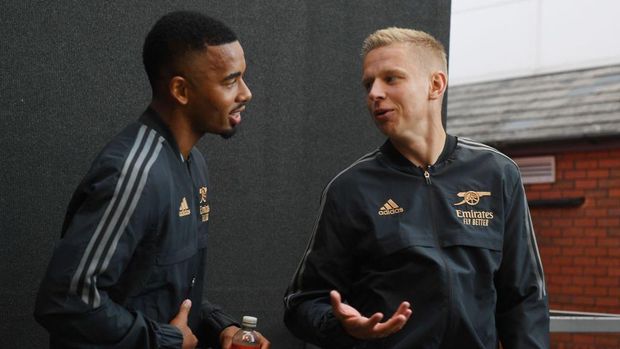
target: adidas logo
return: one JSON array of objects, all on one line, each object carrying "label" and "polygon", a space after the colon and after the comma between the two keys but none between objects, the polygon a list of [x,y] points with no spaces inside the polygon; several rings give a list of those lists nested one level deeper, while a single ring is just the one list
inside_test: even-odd
[{"label": "adidas logo", "polygon": [[183,217],[187,216],[191,214],[191,210],[190,210],[185,197],[183,197],[179,209],[179,217]]},{"label": "adidas logo", "polygon": [[390,199],[379,209],[378,214],[381,215],[391,215],[400,213],[404,212],[404,209],[400,207],[391,199]]}]

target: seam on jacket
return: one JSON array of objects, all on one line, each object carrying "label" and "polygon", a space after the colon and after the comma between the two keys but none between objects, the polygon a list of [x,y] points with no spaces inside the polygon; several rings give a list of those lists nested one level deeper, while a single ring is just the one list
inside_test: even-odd
[{"label": "seam on jacket", "polygon": [[97,276],[107,268],[109,261],[116,250],[117,244],[130,219],[139,200],[150,170],[161,149],[164,139],[151,129],[146,136],[148,126],[142,125],[139,130],[131,150],[124,164],[113,195],[86,248],[71,282],[70,292],[79,296],[83,302],[96,308],[100,305],[101,299],[96,286]]},{"label": "seam on jacket", "polygon": [[457,144],[460,143],[460,145],[466,148],[473,149],[486,150],[497,154],[507,159],[508,160],[517,167],[517,170],[519,168],[517,164],[511,158],[494,148],[484,144],[473,141],[470,139],[464,138],[460,138],[459,136]]},{"label": "seam on jacket", "polygon": [[[538,284],[539,292],[539,300],[546,296],[546,290],[544,276],[544,272],[542,263],[538,249],[537,243],[534,230],[533,225],[530,214],[527,214],[525,219],[526,219],[525,225],[527,230],[528,236],[528,247],[530,251],[530,255],[533,263],[535,267],[534,269],[536,274]],[[525,212],[529,212],[529,208],[525,196],[525,192],[523,186],[522,188],[524,195],[524,206]]]},{"label": "seam on jacket", "polygon": [[338,177],[358,164],[375,159],[380,150],[378,149],[361,157],[339,173],[327,184],[322,192],[318,214],[316,218],[311,237],[306,248],[306,250],[299,264],[292,280],[293,292],[285,297],[285,305],[288,307],[290,298],[300,289],[300,281],[305,269],[305,262],[313,247],[316,233],[318,229],[319,222],[323,211],[326,199],[326,195],[331,185]]},{"label": "seam on jacket", "polygon": [[[544,271],[537,244],[531,216],[528,214],[526,216],[524,224],[526,228],[528,248],[531,260],[534,266],[539,293],[539,300],[546,296],[546,291],[544,277]],[[490,151],[499,155],[500,155],[509,160],[519,169],[518,165],[510,158],[506,155],[491,147],[471,140],[466,138],[458,138],[458,140],[464,148],[469,148],[469,149]],[[525,189],[521,183],[521,189],[524,194],[524,203],[525,207],[524,210],[529,213],[529,209],[527,204],[527,200],[525,196]]]}]

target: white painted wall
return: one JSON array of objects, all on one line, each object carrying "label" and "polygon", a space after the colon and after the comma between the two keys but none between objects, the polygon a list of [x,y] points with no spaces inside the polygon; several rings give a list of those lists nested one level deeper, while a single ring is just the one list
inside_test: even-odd
[{"label": "white painted wall", "polygon": [[450,84],[455,85],[584,68],[620,63],[620,0],[452,0],[452,10],[450,48]]}]

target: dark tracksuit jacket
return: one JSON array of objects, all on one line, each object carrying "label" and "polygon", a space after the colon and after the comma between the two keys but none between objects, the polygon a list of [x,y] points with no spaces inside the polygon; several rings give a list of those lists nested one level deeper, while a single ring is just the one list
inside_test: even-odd
[{"label": "dark tracksuit jacket", "polygon": [[[448,136],[443,151],[435,165],[425,169],[414,166],[387,141],[380,149],[363,157],[335,177],[323,191],[318,219],[307,249],[285,297],[285,323],[296,336],[325,348],[392,348],[397,349],[432,348],[497,348],[500,339],[504,349],[549,348],[549,324],[548,305],[542,269],[519,170],[514,162],[494,149],[472,141]],[[331,289],[339,290],[345,301],[366,316],[382,311],[387,321],[402,301],[410,301],[413,314],[402,330],[384,339],[363,342],[348,336],[332,313],[328,294]]]},{"label": "dark tracksuit jacket", "polygon": [[153,110],[147,109],[138,122],[128,126],[105,147],[94,161],[91,168],[76,190],[69,205],[62,231],[62,238],[57,244],[38,293],[35,309],[35,319],[50,332],[51,348],[182,348],[182,333],[168,322],[178,313],[182,301],[189,297],[192,301],[189,324],[202,345],[211,344],[217,346],[219,331],[235,322],[217,307],[207,302],[202,302],[203,278],[209,215],[207,166],[201,153],[194,147],[188,159],[184,160],[170,131]]}]

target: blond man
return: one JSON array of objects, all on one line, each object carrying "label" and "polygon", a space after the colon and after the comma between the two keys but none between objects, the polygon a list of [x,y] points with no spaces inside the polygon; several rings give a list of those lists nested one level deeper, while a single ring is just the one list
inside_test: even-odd
[{"label": "blond man", "polygon": [[426,32],[388,27],[371,34],[363,44],[363,83],[368,108],[377,128],[388,138],[383,145],[350,165],[327,184],[323,192],[317,222],[308,246],[285,297],[285,323],[296,336],[325,348],[497,348],[500,342],[504,348],[547,348],[549,344],[549,319],[544,277],[522,183],[516,163],[496,150],[476,142],[446,134],[441,121],[442,100],[447,86],[446,54],[442,44]]}]

